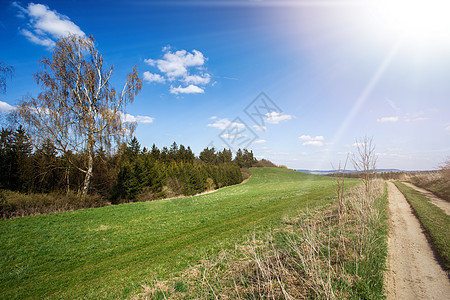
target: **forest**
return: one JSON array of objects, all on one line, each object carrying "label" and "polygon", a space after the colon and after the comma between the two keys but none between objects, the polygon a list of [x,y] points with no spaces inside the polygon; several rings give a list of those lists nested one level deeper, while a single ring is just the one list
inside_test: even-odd
[{"label": "forest", "polygon": [[[149,149],[141,146],[136,137],[121,145],[113,154],[99,148],[94,157],[93,175],[87,200],[82,200],[80,196],[84,181],[84,173],[71,164],[66,154],[59,153],[51,142],[47,141],[37,148],[33,146],[23,127],[19,126],[15,130],[2,128],[0,140],[0,187],[2,191],[2,218],[11,215],[17,208],[10,206],[15,202],[4,195],[7,195],[32,194],[37,198],[37,194],[48,194],[62,196],[80,202],[77,207],[92,207],[129,202],[154,200],[182,195],[192,195],[242,182],[243,176],[241,169],[250,168],[256,161],[252,151],[238,149],[234,158],[230,149],[219,151],[213,148],[205,148],[197,158],[189,146],[179,145],[175,142],[169,147],[158,148],[155,144]],[[82,165],[88,158],[82,153],[71,153],[70,161]]]}]

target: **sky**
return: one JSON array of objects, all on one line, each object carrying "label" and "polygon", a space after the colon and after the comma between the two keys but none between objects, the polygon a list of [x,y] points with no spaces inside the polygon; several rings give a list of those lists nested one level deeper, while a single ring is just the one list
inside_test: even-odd
[{"label": "sky", "polygon": [[144,87],[125,111],[124,121],[138,122],[135,134],[143,147],[155,144],[160,148],[176,143],[191,147],[197,155],[206,147],[252,150],[257,158],[264,158],[289,168],[326,170],[345,162],[347,154],[355,152],[356,143],[365,137],[372,137],[378,157],[377,167],[407,170],[426,170],[438,168],[450,155],[450,22],[445,14],[450,8],[445,0],[346,1],[330,0],[266,1],[262,0],[234,1],[138,1],[54,1],[19,2],[0,0],[0,61],[15,67],[13,77],[7,79],[7,92],[0,95],[0,114],[5,115],[26,95],[37,96],[41,90],[32,76],[43,67],[39,62],[44,57],[50,57],[57,38],[72,34],[92,36],[107,65],[114,65],[113,84],[117,89],[121,89],[129,72],[137,65]]}]

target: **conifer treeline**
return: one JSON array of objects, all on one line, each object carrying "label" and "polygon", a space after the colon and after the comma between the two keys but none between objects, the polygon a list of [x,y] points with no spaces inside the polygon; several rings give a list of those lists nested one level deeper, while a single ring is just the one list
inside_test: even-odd
[{"label": "conifer treeline", "polygon": [[[149,149],[141,147],[138,141],[134,136],[127,144],[123,144],[114,154],[109,154],[103,150],[97,151],[94,162],[94,175],[92,179],[92,188],[90,193],[99,195],[113,203],[150,200],[181,195],[191,195],[218,188],[239,183],[243,180],[241,169],[252,166],[256,161],[251,151],[238,149],[234,159],[231,150],[225,149],[217,151],[213,148],[205,148],[197,158],[190,148],[174,143],[168,148],[158,149],[155,144]],[[58,153],[50,142],[46,142],[36,149],[31,144],[23,128],[19,126],[16,130],[2,129],[0,140],[0,188],[27,193],[65,192],[69,191],[78,192],[83,184],[84,174],[68,163],[68,158]],[[82,164],[87,157],[81,153],[72,153],[69,161],[76,161]]]}]

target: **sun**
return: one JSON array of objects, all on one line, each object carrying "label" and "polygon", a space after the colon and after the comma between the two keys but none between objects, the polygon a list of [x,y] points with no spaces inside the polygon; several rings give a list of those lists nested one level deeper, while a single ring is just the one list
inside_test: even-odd
[{"label": "sun", "polygon": [[377,25],[380,29],[417,43],[425,43],[434,42],[450,44],[450,0],[371,0],[370,8],[377,19]]}]

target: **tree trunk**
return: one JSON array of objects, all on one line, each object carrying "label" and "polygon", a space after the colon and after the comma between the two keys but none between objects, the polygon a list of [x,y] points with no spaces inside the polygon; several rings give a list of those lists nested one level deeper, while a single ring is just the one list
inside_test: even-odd
[{"label": "tree trunk", "polygon": [[92,138],[89,139],[88,154],[88,164],[87,171],[85,177],[83,190],[82,195],[82,199],[86,199],[85,198],[88,192],[90,185],[91,178],[93,174],[93,161],[94,151],[93,146],[94,142]]},{"label": "tree trunk", "polygon": [[91,154],[90,154],[88,158],[88,168],[85,177],[83,190],[82,195],[83,200],[86,196],[88,192],[90,186],[90,182],[93,172],[93,158]]},{"label": "tree trunk", "polygon": [[66,194],[69,194],[70,192],[70,166],[67,166],[65,171],[66,175],[65,173],[66,179]]}]

